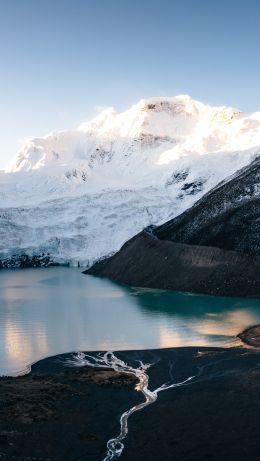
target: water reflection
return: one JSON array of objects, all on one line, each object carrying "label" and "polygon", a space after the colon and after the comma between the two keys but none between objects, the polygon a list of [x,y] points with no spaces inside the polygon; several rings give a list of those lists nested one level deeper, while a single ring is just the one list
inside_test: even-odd
[{"label": "water reflection", "polygon": [[[131,289],[131,296],[137,300],[143,313],[151,317],[158,317],[159,324],[163,314],[163,324],[160,329],[160,347],[197,346],[232,346],[240,344],[239,340],[235,336],[245,328],[260,321],[260,300],[252,299],[230,298],[206,296],[196,294],[173,292],[165,290],[158,290],[139,288],[137,289]],[[166,324],[166,316],[169,317]]]},{"label": "water reflection", "polygon": [[47,356],[75,350],[139,349],[196,345],[203,346],[211,345],[222,346],[230,345],[237,333],[247,326],[260,322],[260,301],[212,297],[177,293],[160,290],[130,289],[117,285],[105,280],[84,276],[78,269],[58,268],[45,269],[8,271],[0,271],[0,374],[15,374],[25,369],[28,364]]}]

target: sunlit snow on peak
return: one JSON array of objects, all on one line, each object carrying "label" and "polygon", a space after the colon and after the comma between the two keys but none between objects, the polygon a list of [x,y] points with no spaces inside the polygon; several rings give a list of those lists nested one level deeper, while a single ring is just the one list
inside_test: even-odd
[{"label": "sunlit snow on peak", "polygon": [[188,94],[174,97],[159,97],[144,99],[120,114],[113,107],[105,108],[91,120],[81,124],[77,130],[55,132],[43,137],[28,140],[5,173],[0,173],[0,205],[4,211],[0,217],[2,233],[0,256],[23,252],[32,254],[49,252],[56,261],[86,264],[117,250],[126,240],[146,226],[152,224],[159,224],[175,216],[186,209],[218,183],[252,161],[260,152],[260,112],[245,114],[234,108],[225,106],[213,107],[194,100]]}]

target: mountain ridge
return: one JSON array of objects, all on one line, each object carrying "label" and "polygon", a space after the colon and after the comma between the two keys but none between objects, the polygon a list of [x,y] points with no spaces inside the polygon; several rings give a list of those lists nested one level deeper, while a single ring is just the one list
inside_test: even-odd
[{"label": "mountain ridge", "polygon": [[0,173],[0,222],[1,230],[0,261],[13,259],[14,255],[26,255],[31,258],[38,255],[47,255],[55,263],[89,266],[97,260],[115,252],[131,237],[151,224],[159,225],[184,212],[206,193],[241,168],[247,165],[260,154],[260,113],[244,114],[235,109],[224,106],[212,107],[184,95],[170,98],[153,98],[142,100],[127,110],[119,114],[113,109],[107,109],[93,119],[80,125],[77,130],[65,131],[28,141],[8,171]]},{"label": "mountain ridge", "polygon": [[[260,230],[259,225],[260,205],[260,157],[257,157],[251,164],[243,168],[234,174],[230,178],[223,181],[205,195],[189,209],[177,217],[165,223],[154,230],[154,235],[160,239],[165,239],[181,243],[193,244],[211,246],[232,250],[250,254],[260,254],[259,234]],[[242,237],[243,227],[245,223],[246,229]],[[250,226],[247,224],[250,219]]]}]

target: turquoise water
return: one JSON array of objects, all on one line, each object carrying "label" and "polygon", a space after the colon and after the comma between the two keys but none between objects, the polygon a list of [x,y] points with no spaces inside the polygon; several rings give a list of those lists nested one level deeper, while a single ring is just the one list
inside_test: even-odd
[{"label": "turquoise water", "polygon": [[160,348],[182,346],[225,346],[238,345],[237,334],[246,327],[260,322],[260,300],[203,296],[160,290],[126,288],[106,280],[83,275],[80,270],[68,268],[50,268],[48,269],[6,270],[0,272],[0,374],[16,374],[25,371],[30,364],[44,357],[77,350],[115,350]]}]

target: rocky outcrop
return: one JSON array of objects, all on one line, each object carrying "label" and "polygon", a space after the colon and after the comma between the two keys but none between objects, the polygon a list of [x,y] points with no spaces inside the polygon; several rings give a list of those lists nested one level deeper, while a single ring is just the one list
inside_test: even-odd
[{"label": "rocky outcrop", "polygon": [[26,254],[17,254],[19,255],[14,254],[14,255],[10,257],[4,258],[0,261],[0,269],[13,268],[29,268],[44,267],[55,266],[59,265],[58,263],[54,263],[49,254],[35,255],[31,256]]},{"label": "rocky outcrop", "polygon": [[212,246],[260,256],[260,157],[256,157],[258,158],[248,166],[244,168],[227,181],[221,183],[211,191],[200,199],[194,206],[183,213],[179,216],[158,227],[153,230],[153,234],[161,240],[169,240],[180,243]]},{"label": "rocky outcrop", "polygon": [[239,338],[245,343],[251,346],[256,347],[260,347],[260,325],[256,325],[248,328],[238,335]]}]

